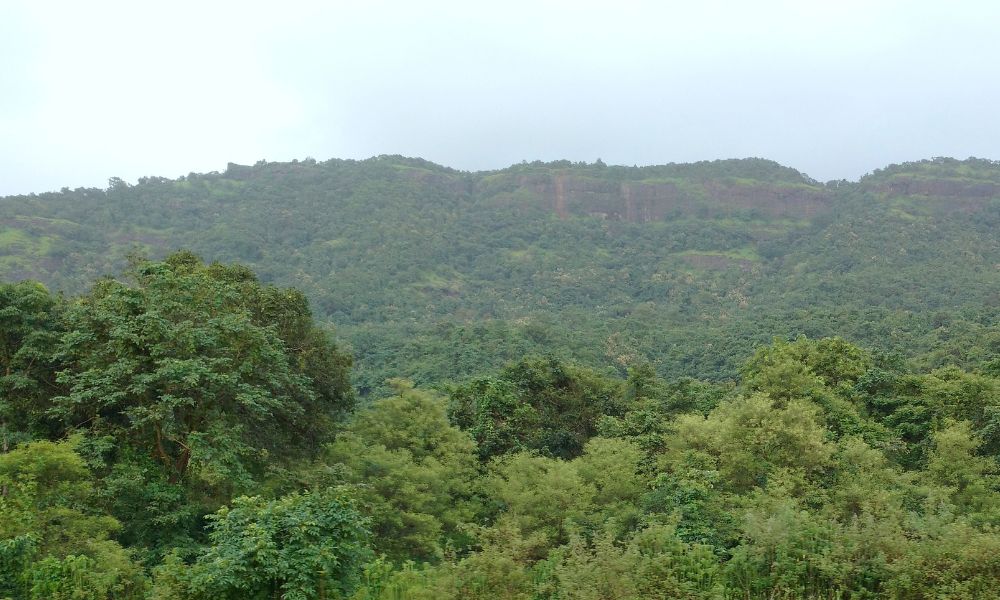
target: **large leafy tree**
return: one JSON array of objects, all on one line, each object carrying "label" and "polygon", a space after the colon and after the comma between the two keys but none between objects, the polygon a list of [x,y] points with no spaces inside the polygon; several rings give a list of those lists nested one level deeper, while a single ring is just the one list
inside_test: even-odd
[{"label": "large leafy tree", "polygon": [[109,435],[122,444],[153,456],[172,482],[195,478],[208,485],[227,482],[247,484],[262,468],[265,459],[293,456],[309,449],[328,433],[331,422],[350,405],[351,396],[346,380],[347,359],[311,325],[309,308],[299,292],[263,287],[249,271],[241,266],[206,265],[189,253],[178,253],[161,262],[139,262],[132,271],[132,285],[109,279],[98,282],[91,292],[70,307],[67,313],[68,332],[63,338],[59,356],[67,367],[59,376],[69,392],[54,399],[54,411],[71,427],[84,427],[94,435]]}]

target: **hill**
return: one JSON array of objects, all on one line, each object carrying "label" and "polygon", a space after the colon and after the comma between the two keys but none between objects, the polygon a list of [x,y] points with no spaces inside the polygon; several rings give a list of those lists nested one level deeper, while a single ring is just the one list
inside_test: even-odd
[{"label": "hill", "polygon": [[332,324],[356,357],[355,380],[361,394],[380,393],[386,377],[404,376],[426,385],[489,371],[527,354],[548,353],[600,368],[623,370],[630,365],[650,361],[663,376],[729,379],[755,347],[776,337],[840,335],[866,346],[904,352],[922,367],[978,362],[1000,352],[1000,164],[982,160],[937,159],[887,167],[854,182],[819,183],[793,169],[760,158],[645,167],[625,167],[567,162],[525,163],[498,171],[467,173],[411,158],[384,156],[361,161],[341,160],[231,165],[222,173],[193,174],[175,179],[148,176],[133,186],[113,178],[106,190],[82,189],[0,199],[0,280],[37,279],[56,290],[78,293],[97,276],[122,272],[130,252],[157,258],[179,248],[190,248],[207,260],[247,263],[264,281],[303,289],[319,318]]}]

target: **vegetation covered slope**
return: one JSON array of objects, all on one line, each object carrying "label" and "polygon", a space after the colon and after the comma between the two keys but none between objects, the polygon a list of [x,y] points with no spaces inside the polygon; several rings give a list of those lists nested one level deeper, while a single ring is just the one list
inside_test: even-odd
[{"label": "vegetation covered slope", "polygon": [[876,348],[903,351],[921,365],[970,364],[996,351],[1000,279],[1000,166],[989,161],[940,159],[890,167],[855,182],[818,183],[792,169],[759,158],[637,168],[563,162],[521,164],[498,172],[464,173],[415,159],[381,157],[368,160],[231,165],[224,173],[193,174],[173,180],[151,176],[132,186],[113,178],[107,190],[83,189],[0,199],[0,279],[34,278],[57,290],[80,292],[97,276],[122,272],[130,252],[156,257],[187,247],[209,260],[239,261],[255,269],[263,280],[304,290],[320,319],[333,324],[356,358],[355,379],[361,394],[384,390],[387,377],[406,376],[420,383],[436,383],[494,369],[529,352],[544,352],[622,371],[630,365],[650,361],[661,374],[728,380],[757,344],[779,337],[839,335]]},{"label": "vegetation covered slope", "polygon": [[755,349],[731,383],[661,378],[646,364],[619,376],[549,357],[525,357],[492,372],[462,379],[439,394],[394,379],[391,393],[355,408],[346,376],[350,361],[315,325],[301,292],[262,284],[245,266],[202,262],[187,251],[156,261],[134,261],[125,279],[103,279],[82,296],[57,297],[35,282],[0,284],[0,597],[21,600],[333,600],[461,599],[486,600],[807,599],[973,600],[994,597],[1000,578],[1000,360],[916,370],[899,357],[856,346],[840,338],[781,340]]}]

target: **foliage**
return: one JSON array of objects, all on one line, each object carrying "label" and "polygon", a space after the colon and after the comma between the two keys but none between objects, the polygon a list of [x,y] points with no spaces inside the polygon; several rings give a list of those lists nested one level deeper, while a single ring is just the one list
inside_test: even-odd
[{"label": "foliage", "polygon": [[0,451],[7,452],[16,441],[15,432],[27,434],[45,434],[47,399],[56,388],[52,352],[62,331],[59,316],[61,304],[45,287],[35,282],[26,281],[15,284],[0,284]]},{"label": "foliage", "polygon": [[773,161],[750,159],[626,168],[564,161],[526,163],[498,171],[463,173],[418,159],[386,155],[366,160],[266,162],[177,178],[147,177],[132,186],[118,179],[108,190],[82,189],[0,199],[0,279],[36,278],[54,290],[80,294],[98,275],[122,272],[134,250],[159,258],[186,247],[211,260],[246,263],[269,282],[302,288],[320,319],[334,324],[357,358],[356,379],[361,396],[390,394],[385,379],[405,376],[423,387],[493,372],[530,354],[549,354],[595,368],[625,369],[647,361],[663,376],[731,380],[753,350],[773,338],[838,336],[866,346],[901,352],[925,369],[955,364],[966,369],[998,355],[996,264],[1000,263],[1000,207],[994,191],[1000,167],[992,161],[939,159],[888,167],[856,182],[825,186]]},{"label": "foliage", "polygon": [[551,583],[552,597],[580,600],[603,599],[679,599],[694,600],[722,598],[724,590],[718,564],[710,548],[704,545],[685,543],[677,537],[674,528],[668,524],[653,524],[639,532],[626,544],[617,543],[612,535],[603,532],[590,543],[579,536],[573,536],[568,545],[555,557]]},{"label": "foliage", "polygon": [[[432,391],[398,379],[384,384],[394,392],[354,407],[346,373],[351,361],[313,321],[303,293],[261,284],[247,267],[204,263],[188,252],[158,262],[135,260],[128,280],[101,279],[83,296],[63,299],[32,283],[0,286],[3,446],[0,450],[0,595],[15,598],[191,598],[564,599],[984,598],[999,586],[1000,389],[989,311],[935,314],[939,329],[959,324],[979,343],[951,365],[855,345],[843,338],[785,337],[751,350],[731,383],[660,375],[628,336],[610,332],[595,349],[614,364],[602,371],[559,356],[529,357],[527,352],[490,374],[468,369],[463,379]],[[783,186],[817,186],[765,163],[736,163],[660,173],[689,194],[708,194],[715,169],[742,170]],[[544,176],[551,165],[525,165],[488,182],[517,202],[518,177]],[[604,176],[628,184],[629,171],[578,165],[592,186]],[[490,325],[460,332],[484,345],[510,329]],[[866,183],[886,195],[903,183],[892,174]],[[582,311],[561,326],[571,334],[589,323]],[[567,340],[533,329],[538,344],[563,345]],[[456,364],[476,363],[482,355],[454,349]],[[431,166],[408,162],[409,176],[425,177]],[[119,181],[108,194],[126,199],[130,189]],[[438,345],[458,330],[444,327]],[[409,341],[417,351],[426,338]]]},{"label": "foliage", "polygon": [[533,450],[564,458],[576,456],[581,452],[586,441],[596,433],[598,420],[603,416],[621,415],[624,407],[619,399],[619,383],[589,370],[568,365],[552,358],[542,359],[526,359],[505,368],[498,377],[485,377],[476,379],[452,390],[450,412],[453,421],[471,434],[476,441],[483,459],[519,450]]},{"label": "foliage", "polygon": [[[198,536],[198,518],[240,492],[248,491],[275,465],[315,454],[317,446],[331,435],[333,426],[354,400],[346,379],[349,362],[313,323],[304,297],[296,291],[262,286],[246,267],[203,263],[190,253],[177,253],[160,262],[138,261],[131,272],[131,284],[110,279],[99,280],[90,293],[68,304],[62,318],[63,335],[54,354],[62,393],[51,398],[47,414],[60,419],[64,431],[81,430],[87,438],[81,448],[103,477],[101,491],[113,514],[126,518],[125,539],[159,551]],[[174,526],[165,540],[160,532],[169,524]]]},{"label": "foliage", "polygon": [[119,523],[112,517],[98,513],[94,505],[94,493],[90,470],[73,448],[75,441],[60,442],[37,441],[20,446],[0,456],[0,581],[0,591],[18,597],[33,598],[141,598],[145,585],[143,572],[126,550],[110,539],[119,528]]},{"label": "foliage", "polygon": [[460,525],[473,521],[477,511],[473,495],[473,484],[478,474],[475,446],[469,436],[450,425],[445,414],[445,398],[412,388],[407,382],[396,382],[397,395],[377,401],[358,412],[326,450],[318,466],[313,467],[313,477],[358,485],[354,493],[363,511],[372,518],[375,549],[400,562],[407,560],[432,560],[440,557],[445,549],[468,544]]},{"label": "foliage", "polygon": [[60,353],[67,368],[58,377],[70,391],[53,399],[55,412],[70,426],[87,423],[91,433],[109,435],[154,453],[173,483],[189,476],[209,485],[247,484],[264,453],[282,455],[322,436],[322,427],[342,409],[343,399],[329,396],[320,401],[300,362],[286,349],[306,334],[282,321],[309,317],[295,313],[306,309],[295,292],[285,292],[287,303],[275,315],[276,303],[242,267],[205,266],[192,255],[176,254],[163,263],[142,263],[136,268],[134,288],[113,280],[100,281],[92,292],[69,308],[67,318],[69,333],[64,336]]},{"label": "foliage", "polygon": [[159,596],[164,597],[174,594],[187,598],[215,598],[234,599],[279,597],[288,600],[305,600],[344,597],[350,595],[370,554],[364,520],[339,489],[328,488],[323,490],[290,495],[270,501],[257,497],[239,497],[213,515],[210,521],[210,545],[189,568],[173,560],[158,572]]}]

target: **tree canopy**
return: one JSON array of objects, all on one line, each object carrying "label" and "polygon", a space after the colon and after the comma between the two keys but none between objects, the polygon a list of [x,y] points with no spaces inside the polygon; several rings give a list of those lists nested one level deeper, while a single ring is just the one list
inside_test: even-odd
[{"label": "tree canopy", "polygon": [[1000,581],[1000,162],[936,159],[886,167],[855,182],[820,183],[764,158],[627,168],[556,160],[473,174],[394,155],[371,159],[229,165],[225,172],[111,181],[108,188],[0,198],[0,598],[40,600],[334,599],[703,600],[963,600],[995,597]]}]

